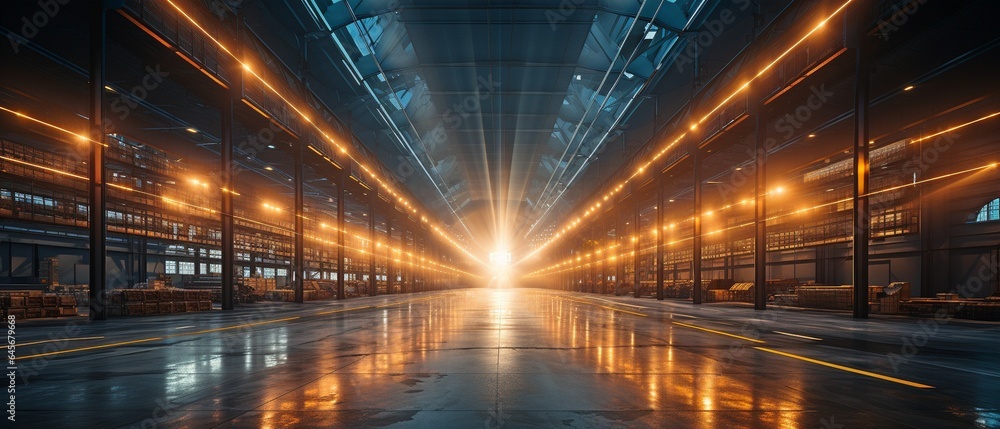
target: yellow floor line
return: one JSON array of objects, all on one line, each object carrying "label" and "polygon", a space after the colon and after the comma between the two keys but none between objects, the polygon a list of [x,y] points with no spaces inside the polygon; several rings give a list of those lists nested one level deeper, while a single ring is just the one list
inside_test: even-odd
[{"label": "yellow floor line", "polygon": [[747,341],[764,344],[765,341],[742,336],[728,333],[721,331],[711,329],[698,326],[675,321],[672,321],[671,323],[682,326],[690,328],[695,329],[726,336],[744,340]]},{"label": "yellow floor line", "polygon": [[19,361],[28,359],[65,354],[83,351],[101,349],[114,347],[151,341],[162,340],[162,337],[153,337],[155,338],[150,338],[100,345],[57,351],[17,357],[15,360]]},{"label": "yellow floor line", "polygon": [[33,345],[49,343],[55,342],[74,341],[80,341],[100,339],[104,339],[104,336],[99,336],[97,337],[92,337],[70,338],[54,339],[38,341],[31,342],[25,343],[19,343],[15,345],[18,347],[23,347]]},{"label": "yellow floor line", "polygon": [[762,347],[754,347],[755,349],[774,354],[836,369],[861,375],[918,388],[925,389],[935,388],[932,386],[923,384],[871,372],[852,368],[840,365],[822,361],[798,355]]}]

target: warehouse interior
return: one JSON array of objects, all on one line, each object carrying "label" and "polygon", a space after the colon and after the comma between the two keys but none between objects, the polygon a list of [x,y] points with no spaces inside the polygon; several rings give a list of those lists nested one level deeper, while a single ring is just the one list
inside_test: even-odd
[{"label": "warehouse interior", "polygon": [[11,385],[8,415],[39,426],[134,427],[999,427],[1000,288],[1000,54],[999,6],[990,1],[890,0],[284,0],[18,0],[0,21],[0,251],[0,306],[9,325]]}]

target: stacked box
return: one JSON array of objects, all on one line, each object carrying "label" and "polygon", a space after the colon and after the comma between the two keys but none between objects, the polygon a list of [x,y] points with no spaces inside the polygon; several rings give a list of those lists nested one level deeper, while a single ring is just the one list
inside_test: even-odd
[{"label": "stacked box", "polygon": [[125,305],[125,314],[130,316],[143,315],[145,314],[144,307],[143,303],[139,302],[126,302]]},{"label": "stacked box", "polygon": [[29,319],[34,318],[38,318],[42,317],[42,307],[29,307],[25,309],[25,317],[23,318]]},{"label": "stacked box", "polygon": [[212,302],[208,300],[204,300],[206,301],[198,301],[198,311],[207,311],[212,309]]},{"label": "stacked box", "polygon": [[77,316],[78,314],[77,308],[73,307],[60,307],[59,310],[59,316],[65,317],[68,316]]},{"label": "stacked box", "polygon": [[26,317],[26,310],[22,308],[16,308],[18,309],[10,308],[12,309],[8,309],[8,315],[10,316],[14,316],[16,320],[17,319],[25,319]]},{"label": "stacked box", "polygon": [[158,313],[163,314],[170,314],[172,311],[172,302],[168,301],[162,301],[158,303]]},{"label": "stacked box", "polygon": [[10,296],[10,308],[18,308],[22,309],[26,307],[27,299],[23,296]]}]

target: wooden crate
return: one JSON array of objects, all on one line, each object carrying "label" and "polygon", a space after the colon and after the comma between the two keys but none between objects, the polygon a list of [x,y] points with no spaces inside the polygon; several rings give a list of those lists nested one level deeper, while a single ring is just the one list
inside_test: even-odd
[{"label": "wooden crate", "polygon": [[159,303],[153,302],[144,302],[143,305],[143,311],[145,315],[155,315],[159,313]]},{"label": "wooden crate", "polygon": [[124,302],[129,303],[139,303],[144,302],[145,298],[145,291],[141,290],[123,290],[122,295]]},{"label": "wooden crate", "polygon": [[46,295],[42,297],[43,307],[55,307],[59,305],[59,297],[55,295]]},{"label": "wooden crate", "polygon": [[143,300],[140,302],[151,303],[155,303],[159,301],[160,296],[159,291],[151,290],[142,290]]},{"label": "wooden crate", "polygon": [[22,309],[26,307],[26,303],[27,301],[26,297],[22,296],[10,296],[10,308],[15,308]]},{"label": "wooden crate", "polygon": [[59,311],[58,307],[43,307],[42,310],[41,316],[44,318],[54,318],[59,316]]},{"label": "wooden crate", "polygon": [[42,317],[42,307],[30,307],[25,310],[25,317],[23,317],[27,319],[40,318]]},{"label": "wooden crate", "polygon": [[59,307],[59,317],[77,316],[78,314],[78,309],[75,307]]},{"label": "wooden crate", "polygon": [[7,312],[9,316],[14,316],[16,320],[17,319],[25,319],[26,317],[26,310],[22,308],[20,309],[9,309],[8,312]]},{"label": "wooden crate", "polygon": [[185,305],[185,301],[175,301],[171,302],[171,312],[174,313],[181,313],[186,311]]},{"label": "wooden crate", "polygon": [[124,304],[125,311],[125,315],[132,316],[139,316],[145,314],[145,307],[143,303],[139,302],[128,302]]},{"label": "wooden crate", "polygon": [[169,314],[173,312],[172,306],[174,302],[168,301],[162,301],[158,303],[158,313],[163,314]]},{"label": "wooden crate", "polygon": [[43,298],[40,296],[28,296],[27,299],[26,307],[31,308],[39,308],[43,307]]},{"label": "wooden crate", "polygon": [[59,298],[59,306],[70,307],[74,307],[77,305],[75,296],[71,295],[60,295]]},{"label": "wooden crate", "polygon": [[174,290],[172,291],[171,292],[171,300],[176,302],[177,301],[185,301],[186,297],[187,291],[179,290]]},{"label": "wooden crate", "polygon": [[203,300],[205,301],[198,301],[198,311],[208,311],[212,309],[212,302],[208,300]]}]

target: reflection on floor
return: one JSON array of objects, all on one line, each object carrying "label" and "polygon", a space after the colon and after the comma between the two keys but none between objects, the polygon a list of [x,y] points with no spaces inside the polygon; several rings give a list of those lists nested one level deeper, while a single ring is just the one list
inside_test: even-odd
[{"label": "reflection on floor", "polygon": [[850,319],[847,314],[770,310],[762,313],[743,308],[517,289],[473,289],[306,304],[260,305],[235,311],[113,320],[100,323],[24,322],[18,328],[17,422],[26,427],[388,427],[469,428],[520,427],[819,428],[1000,428],[1000,324],[897,318]]}]

